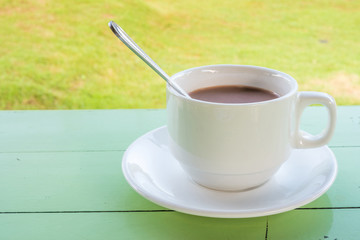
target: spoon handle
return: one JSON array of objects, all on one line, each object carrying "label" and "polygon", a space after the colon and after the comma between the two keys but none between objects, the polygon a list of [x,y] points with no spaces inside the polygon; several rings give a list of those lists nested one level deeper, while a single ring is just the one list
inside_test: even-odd
[{"label": "spoon handle", "polygon": [[127,34],[123,29],[114,22],[110,20],[109,25],[109,27],[118,38],[132,51],[157,73],[175,90],[180,94],[188,98],[190,98],[190,96],[181,88],[175,83],[171,81],[169,76],[147,55]]}]

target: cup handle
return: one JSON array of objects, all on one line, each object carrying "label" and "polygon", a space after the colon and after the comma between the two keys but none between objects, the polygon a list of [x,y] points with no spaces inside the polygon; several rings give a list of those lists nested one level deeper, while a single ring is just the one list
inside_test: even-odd
[{"label": "cup handle", "polygon": [[[306,92],[299,92],[297,98],[295,113],[295,130],[293,140],[293,146],[296,148],[313,148],[322,146],[328,143],[332,136],[334,132],[336,121],[336,104],[334,98],[326,93],[318,92],[304,91]],[[320,104],[325,106],[327,110],[328,114],[328,123],[326,128],[319,134],[315,136],[300,130],[300,120],[303,112],[305,108],[312,104]]]}]

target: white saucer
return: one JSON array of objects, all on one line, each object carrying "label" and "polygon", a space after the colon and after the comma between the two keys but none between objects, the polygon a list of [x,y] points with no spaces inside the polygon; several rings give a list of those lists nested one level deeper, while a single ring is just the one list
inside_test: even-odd
[{"label": "white saucer", "polygon": [[328,190],[334,181],[337,173],[337,162],[332,152],[327,146],[311,149],[295,149],[290,158],[266,184],[252,190],[241,192],[227,192],[212,190],[201,186],[192,181],[183,170],[175,159],[170,153],[168,147],[168,135],[166,127],[161,127],[150,132],[137,139],[127,150],[124,155],[122,165],[125,177],[128,182],[140,195],[161,206],[185,213],[196,215],[212,217],[237,218],[264,216],[284,212],[304,205],[316,199]]}]

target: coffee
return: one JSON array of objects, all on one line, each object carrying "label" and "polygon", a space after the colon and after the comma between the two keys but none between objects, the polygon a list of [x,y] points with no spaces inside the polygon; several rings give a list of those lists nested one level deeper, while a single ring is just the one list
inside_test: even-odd
[{"label": "coffee", "polygon": [[209,102],[222,103],[247,103],[260,102],[275,99],[281,96],[277,93],[267,90],[260,88],[248,86],[238,85],[222,85],[216,86],[203,88],[195,90],[189,93],[190,97],[192,98]]}]

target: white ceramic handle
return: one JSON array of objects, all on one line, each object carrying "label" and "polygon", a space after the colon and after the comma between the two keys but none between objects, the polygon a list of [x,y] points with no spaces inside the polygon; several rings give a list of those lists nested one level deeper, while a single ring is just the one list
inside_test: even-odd
[{"label": "white ceramic handle", "polygon": [[[299,92],[297,98],[297,102],[295,112],[295,129],[294,140],[293,144],[295,148],[310,148],[319,147],[324,145],[328,143],[333,134],[335,128],[336,118],[336,105],[335,101],[333,97],[325,93],[319,92]],[[326,128],[319,134],[314,136],[305,132],[300,130],[300,122],[301,116],[305,108],[312,104],[320,104],[325,106],[328,112],[328,123]]]}]

